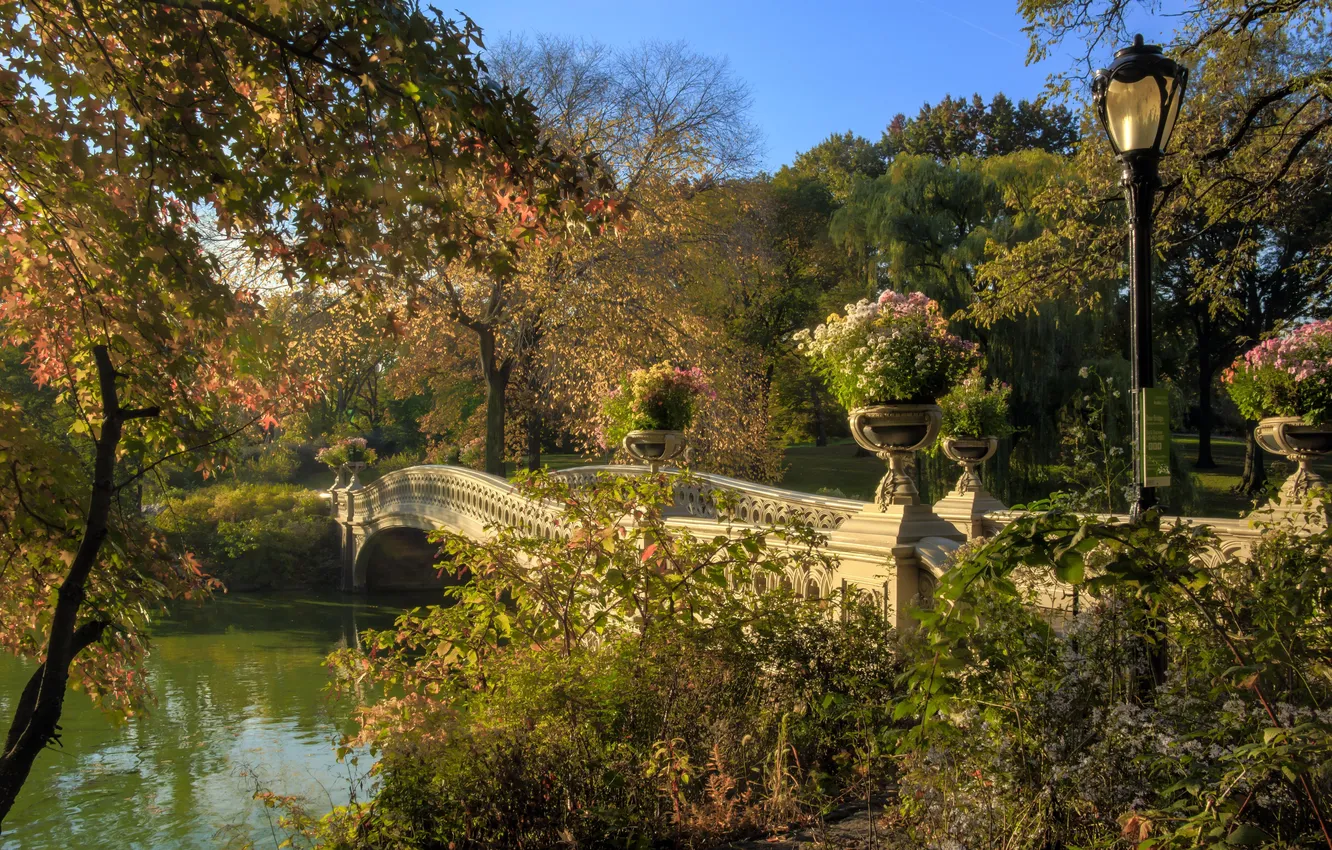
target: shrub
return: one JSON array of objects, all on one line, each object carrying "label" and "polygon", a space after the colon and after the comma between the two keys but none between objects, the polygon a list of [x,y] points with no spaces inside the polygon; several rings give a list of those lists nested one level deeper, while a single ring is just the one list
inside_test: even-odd
[{"label": "shrub", "polygon": [[485,464],[485,437],[475,437],[455,450],[451,450],[447,453],[451,461],[475,469],[484,470]]},{"label": "shrub", "polygon": [[941,437],[1007,437],[1013,430],[1008,420],[1008,406],[1011,389],[1007,384],[1002,382],[988,386],[982,371],[977,367],[951,390],[938,400],[942,413]]},{"label": "shrub", "polygon": [[[898,710],[918,721],[903,743],[902,805],[920,840],[933,846],[1113,846],[1166,848],[1240,846],[1328,846],[1322,827],[1332,783],[1332,677],[1325,662],[1332,650],[1331,534],[1298,537],[1282,529],[1270,530],[1247,561],[1217,555],[1217,540],[1198,528],[1117,525],[1053,511],[1019,519],[995,539],[971,548],[940,581],[935,611],[922,612],[923,628],[915,640],[908,696]],[[1171,658],[1164,679],[1155,664],[1168,644]],[[1042,608],[1062,598],[1058,611]]]},{"label": "shrub", "polygon": [[812,331],[803,330],[795,334],[801,349],[813,362],[815,370],[826,379],[833,394],[847,410],[866,405],[893,402],[932,402],[942,396],[976,364],[979,358],[977,345],[952,334],[938,304],[921,293],[900,294],[887,289],[876,301],[863,300],[847,307],[845,317],[834,314]]},{"label": "shrub", "polygon": [[422,460],[418,453],[405,451],[388,456],[376,464],[376,469],[381,477],[389,473],[421,464]]},{"label": "shrub", "polygon": [[1332,416],[1332,319],[1304,324],[1284,335],[1266,340],[1237,359],[1224,373],[1222,379],[1241,414],[1252,421],[1271,416],[1301,416],[1309,424],[1315,424]]},{"label": "shrub", "polygon": [[636,430],[687,430],[693,422],[697,400],[701,396],[716,396],[700,370],[677,368],[668,363],[659,363],[651,367],[631,372],[603,403],[602,448],[618,446],[627,434]]},{"label": "shrub", "polygon": [[256,453],[237,464],[235,473],[238,480],[246,482],[264,482],[275,483],[288,482],[295,477],[301,466],[301,460],[295,448],[282,442],[261,447]]},{"label": "shrub", "polygon": [[334,585],[337,577],[337,548],[327,507],[317,492],[293,485],[267,484],[220,484],[168,497],[153,520],[173,544],[194,553],[205,571],[234,589],[284,588]]},{"label": "shrub", "polygon": [[[796,525],[704,540],[665,526],[663,509],[673,503],[673,488],[664,476],[610,479],[584,490],[540,475],[518,480],[529,497],[563,505],[569,537],[551,540],[504,527],[487,543],[445,534],[443,544],[451,562],[471,579],[446,591],[454,605],[411,611],[391,631],[365,634],[364,651],[344,650],[330,660],[348,690],[366,682],[393,683],[396,695],[362,710],[358,741],[379,751],[379,791],[373,802],[336,811],[310,832],[333,847],[702,847],[733,835],[809,816],[888,777],[885,762],[896,667],[893,635],[877,606],[855,598],[812,603],[785,592],[783,579],[828,568],[813,530]],[[774,590],[757,594],[756,581]]]}]

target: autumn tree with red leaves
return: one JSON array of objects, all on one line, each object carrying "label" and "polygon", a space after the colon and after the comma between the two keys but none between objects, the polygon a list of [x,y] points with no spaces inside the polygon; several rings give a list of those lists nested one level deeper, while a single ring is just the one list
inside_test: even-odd
[{"label": "autumn tree with red leaves", "polygon": [[[573,221],[586,227],[584,211],[599,185],[587,178],[590,163],[555,155],[538,139],[532,107],[484,75],[476,27],[426,14],[413,2],[189,0],[33,0],[0,5],[0,334],[22,354],[50,409],[25,409],[32,399],[0,398],[0,644],[39,663],[15,706],[0,762],[0,821],[8,813],[41,749],[57,741],[64,695],[72,682],[109,707],[131,712],[144,691],[140,667],[148,614],[168,598],[206,592],[209,583],[189,558],[173,554],[145,527],[134,493],[136,482],[167,460],[194,455],[206,469],[238,426],[271,423],[307,386],[290,368],[284,337],[255,295],[229,278],[219,258],[218,241],[276,266],[291,286],[332,288],[349,294],[384,286],[403,270],[397,243],[405,219],[416,221],[411,234],[479,269],[505,265],[514,240]],[[470,202],[476,185],[504,204]]]}]

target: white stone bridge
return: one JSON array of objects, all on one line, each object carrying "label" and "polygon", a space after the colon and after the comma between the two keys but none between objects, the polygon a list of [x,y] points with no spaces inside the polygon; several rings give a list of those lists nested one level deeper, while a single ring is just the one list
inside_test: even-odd
[{"label": "white stone bridge", "polygon": [[[678,487],[674,506],[667,513],[669,523],[704,537],[791,519],[802,519],[827,535],[827,548],[840,564],[834,574],[788,576],[784,582],[810,598],[821,598],[850,586],[871,592],[901,620],[906,603],[918,595],[929,595],[939,574],[946,568],[952,551],[972,536],[991,536],[1017,516],[987,494],[955,491],[933,506],[897,506],[883,512],[871,503],[790,491],[717,475],[694,473],[695,483]],[[491,526],[518,526],[537,536],[556,534],[555,515],[548,506],[524,498],[507,479],[453,465],[421,465],[389,473],[373,483],[330,490],[331,512],[338,525],[343,554],[342,587],[349,592],[379,587],[439,586],[430,565],[436,547],[426,542],[425,533],[444,528],[482,540]],[[1227,551],[1246,551],[1258,534],[1245,519],[1189,520],[1212,525]],[[586,466],[550,474],[576,482],[591,482],[598,474],[639,475],[648,472],[644,466]],[[727,490],[735,495],[734,517],[719,519],[704,492],[711,489]],[[403,563],[415,559],[415,571]]]}]

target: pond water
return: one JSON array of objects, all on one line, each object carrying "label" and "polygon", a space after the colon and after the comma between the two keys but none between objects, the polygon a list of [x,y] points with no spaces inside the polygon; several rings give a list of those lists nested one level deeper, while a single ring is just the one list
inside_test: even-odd
[{"label": "pond water", "polygon": [[[367,760],[355,768],[337,762],[333,742],[350,728],[351,700],[329,698],[324,657],[368,627],[385,628],[403,609],[439,600],[439,593],[364,597],[272,594],[220,596],[205,603],[179,605],[154,627],[153,651],[148,663],[156,706],[117,728],[78,693],[67,694],[63,722],[63,747],[42,753],[0,836],[0,850],[61,848],[161,850],[237,847],[252,839],[259,848],[276,846],[269,820],[277,816],[252,799],[257,787],[304,797],[321,813],[347,801],[353,775],[365,774]],[[6,728],[15,700],[31,670],[12,658],[0,659],[0,715]]]}]

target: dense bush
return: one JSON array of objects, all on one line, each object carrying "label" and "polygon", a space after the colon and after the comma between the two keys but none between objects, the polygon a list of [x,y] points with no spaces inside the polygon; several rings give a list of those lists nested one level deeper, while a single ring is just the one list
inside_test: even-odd
[{"label": "dense bush", "polygon": [[234,468],[235,476],[239,481],[249,483],[279,483],[290,482],[299,472],[302,464],[300,455],[294,446],[280,442],[254,448],[245,452]]},{"label": "dense bush", "polygon": [[923,613],[924,628],[915,640],[910,696],[897,711],[918,721],[902,745],[906,758],[901,787],[907,822],[928,846],[988,847],[1137,846],[1141,847],[1332,846],[1325,827],[1332,788],[1332,534],[1304,537],[1274,529],[1247,560],[1220,557],[1214,539],[1198,529],[1103,524],[1056,511],[1017,521],[998,537],[968,552],[940,582],[935,610]]},{"label": "dense bush", "polygon": [[331,586],[337,579],[337,548],[327,506],[316,491],[292,485],[244,483],[235,485],[220,484],[174,495],[165,500],[153,520],[174,544],[193,553],[205,571],[234,590]]},{"label": "dense bush", "polygon": [[[418,610],[400,619],[395,630],[365,636],[365,652],[346,650],[332,660],[348,689],[370,681],[391,684],[397,694],[362,710],[360,741],[380,753],[378,794],[371,804],[338,810],[318,825],[307,824],[307,837],[331,847],[702,847],[733,835],[811,817],[849,795],[857,799],[885,778],[896,667],[893,634],[875,604],[800,600],[783,588],[786,580],[828,568],[810,529],[789,527],[732,538],[698,539],[666,527],[661,511],[672,499],[665,476],[606,480],[585,491],[538,476],[522,485],[531,496],[563,504],[570,539],[546,540],[507,527],[485,544],[446,535],[445,549],[471,581],[449,591],[455,605]],[[617,523],[628,512],[638,520],[631,528]]]}]

